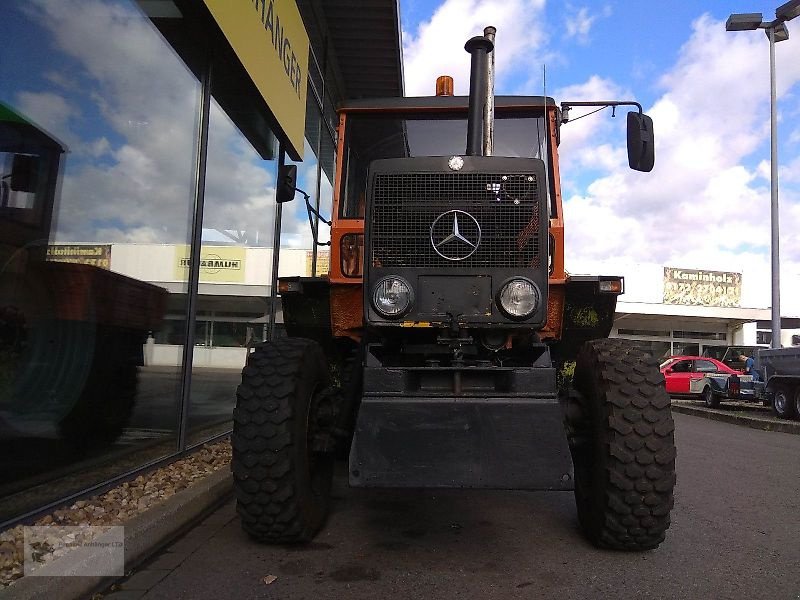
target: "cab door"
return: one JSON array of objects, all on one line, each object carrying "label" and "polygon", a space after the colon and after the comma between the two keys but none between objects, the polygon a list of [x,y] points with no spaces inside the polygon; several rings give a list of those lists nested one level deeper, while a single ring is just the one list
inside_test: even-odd
[{"label": "cab door", "polygon": [[[693,361],[692,371],[693,371],[691,379],[694,380],[699,380],[703,379],[708,375],[717,374],[719,370],[716,364],[709,360],[697,359]],[[693,390],[689,390],[699,394],[702,390],[696,388]]]},{"label": "cab door", "polygon": [[666,388],[667,394],[688,394],[690,387],[689,383],[693,376],[696,375],[693,371],[692,366],[693,361],[690,359],[679,360],[674,363],[665,371]]}]

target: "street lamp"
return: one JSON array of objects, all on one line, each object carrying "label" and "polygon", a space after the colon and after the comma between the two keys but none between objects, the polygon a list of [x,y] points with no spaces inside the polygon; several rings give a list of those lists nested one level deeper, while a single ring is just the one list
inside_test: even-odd
[{"label": "street lamp", "polygon": [[789,35],[785,22],[800,15],[800,0],[791,0],[776,9],[776,19],[770,22],[764,22],[761,13],[743,13],[731,14],[726,22],[726,31],[738,31],[764,29],[770,44],[771,123],[771,151],[770,155],[771,169],[771,262],[772,284],[772,318],[771,327],[772,333],[771,348],[781,348],[780,280],[779,249],[778,167],[777,148],[777,119],[776,96],[775,59],[774,43],[788,39]]}]

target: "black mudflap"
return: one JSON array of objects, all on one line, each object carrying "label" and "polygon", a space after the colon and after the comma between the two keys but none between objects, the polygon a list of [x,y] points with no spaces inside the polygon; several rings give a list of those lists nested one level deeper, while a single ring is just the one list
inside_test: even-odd
[{"label": "black mudflap", "polygon": [[350,485],[357,487],[420,487],[566,490],[573,489],[573,469],[562,421],[562,413],[557,399],[505,398],[379,398],[366,396],[361,402],[350,457]]}]

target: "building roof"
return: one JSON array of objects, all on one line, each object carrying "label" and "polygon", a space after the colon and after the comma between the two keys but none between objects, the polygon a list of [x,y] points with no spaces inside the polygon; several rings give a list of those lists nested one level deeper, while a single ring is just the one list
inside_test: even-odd
[{"label": "building roof", "polygon": [[334,50],[345,89],[344,98],[360,98],[400,96],[404,95],[401,35],[398,0],[301,0],[297,3],[303,13],[310,9],[323,16]]},{"label": "building roof", "polygon": [[721,322],[732,324],[740,324],[768,319],[771,313],[769,309],[756,308],[693,306],[652,303],[618,301],[616,311],[618,321],[622,315],[635,315],[639,318],[650,318],[657,321],[661,321],[666,317],[679,317],[690,318],[696,322],[704,322],[708,323]]}]

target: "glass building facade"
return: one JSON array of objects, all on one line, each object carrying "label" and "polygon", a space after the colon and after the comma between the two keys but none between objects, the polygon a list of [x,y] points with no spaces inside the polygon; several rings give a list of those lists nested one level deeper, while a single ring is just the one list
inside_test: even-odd
[{"label": "glass building facade", "polygon": [[[317,252],[303,201],[278,207],[274,199],[278,164],[291,162],[275,120],[261,97],[230,67],[232,52],[219,34],[209,35],[206,23],[193,19],[192,3],[121,0],[11,0],[2,6],[0,65],[0,456],[0,526],[229,432],[236,389],[248,347],[270,335],[276,312],[271,269],[280,246],[302,253],[313,269],[326,272],[325,254]],[[324,58],[331,54],[321,35],[311,35],[304,151],[297,181],[323,216],[330,215],[335,159],[335,112],[341,89]],[[328,229],[313,219],[319,242],[328,241]]]}]

